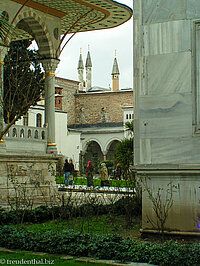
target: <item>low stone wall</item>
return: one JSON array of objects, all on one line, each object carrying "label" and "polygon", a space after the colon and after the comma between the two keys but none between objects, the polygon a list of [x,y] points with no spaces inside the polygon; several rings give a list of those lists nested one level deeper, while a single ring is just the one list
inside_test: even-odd
[{"label": "low stone wall", "polygon": [[56,165],[58,158],[53,155],[28,155],[10,154],[4,153],[6,154],[0,154],[0,207],[7,207],[14,208],[18,207],[31,208],[29,207],[47,203],[51,201],[54,194],[57,190],[56,182],[55,178],[56,172]]}]

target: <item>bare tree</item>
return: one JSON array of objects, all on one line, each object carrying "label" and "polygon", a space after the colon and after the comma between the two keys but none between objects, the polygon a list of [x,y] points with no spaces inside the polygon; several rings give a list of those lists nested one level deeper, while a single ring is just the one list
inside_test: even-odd
[{"label": "bare tree", "polygon": [[156,221],[155,221],[147,215],[147,219],[156,230],[158,230],[162,237],[162,241],[164,241],[164,232],[166,228],[166,223],[168,218],[169,212],[172,207],[174,202],[173,199],[173,195],[177,188],[172,182],[169,182],[166,189],[159,187],[157,189],[152,189],[149,185],[146,177],[140,179],[143,185],[144,191],[146,191],[148,196],[148,197],[152,203],[153,207],[153,210],[156,216]]}]

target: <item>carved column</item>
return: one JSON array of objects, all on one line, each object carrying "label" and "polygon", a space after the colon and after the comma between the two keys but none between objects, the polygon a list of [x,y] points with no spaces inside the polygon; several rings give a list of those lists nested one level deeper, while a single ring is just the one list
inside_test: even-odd
[{"label": "carved column", "polygon": [[52,151],[57,154],[57,150],[55,140],[55,71],[60,60],[56,59],[45,59],[47,60],[42,60],[42,64],[44,68],[45,72],[45,123],[47,127],[48,134],[47,153],[49,153]]}]

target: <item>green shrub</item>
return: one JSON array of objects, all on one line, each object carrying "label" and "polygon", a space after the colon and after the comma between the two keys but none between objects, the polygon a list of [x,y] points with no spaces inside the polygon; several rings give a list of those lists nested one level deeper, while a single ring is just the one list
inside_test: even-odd
[{"label": "green shrub", "polygon": [[190,244],[191,245],[181,244],[171,241],[166,242],[162,244],[142,242],[137,242],[131,239],[124,239],[119,236],[110,234],[101,236],[89,234],[82,234],[79,232],[75,232],[71,230],[67,231],[49,231],[41,233],[43,234],[24,230],[18,232],[15,228],[8,226],[0,226],[0,246],[12,249],[18,249],[61,254],[66,254],[76,256],[96,257],[102,259],[111,259],[123,261],[131,261],[155,264],[158,265],[200,265],[200,243]]},{"label": "green shrub", "polygon": [[[114,203],[105,205],[103,204],[97,204],[93,203],[83,204],[79,206],[75,207],[69,204],[65,206],[56,206],[52,207],[42,206],[36,208],[32,210],[19,210],[18,213],[19,221],[22,221],[23,216],[23,222],[34,223],[40,223],[54,219],[67,219],[70,217],[79,217],[100,215],[112,213],[116,215],[127,215],[127,211],[129,216],[136,216],[141,214],[141,201],[139,201],[137,197],[133,196],[125,196]],[[0,208],[0,225],[13,224],[17,224],[16,215],[16,211],[7,211]]]}]

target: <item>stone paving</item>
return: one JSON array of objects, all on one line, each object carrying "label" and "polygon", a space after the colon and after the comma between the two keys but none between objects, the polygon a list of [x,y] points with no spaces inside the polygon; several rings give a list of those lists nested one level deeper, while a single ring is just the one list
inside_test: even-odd
[{"label": "stone paving", "polygon": [[[82,257],[75,259],[75,262],[79,262],[91,264],[99,264],[106,265],[123,266],[155,266],[155,265],[144,263],[127,262],[123,262],[112,260],[98,260],[94,258]],[[53,256],[57,254],[51,254],[40,252],[27,252],[26,250],[26,254],[34,255],[43,256],[47,258],[47,256]],[[18,253],[18,251],[16,250],[12,250],[0,247],[0,252],[13,253]],[[72,256],[62,255],[64,256],[59,256],[61,260],[62,259],[68,261],[74,259],[74,257]]]}]

